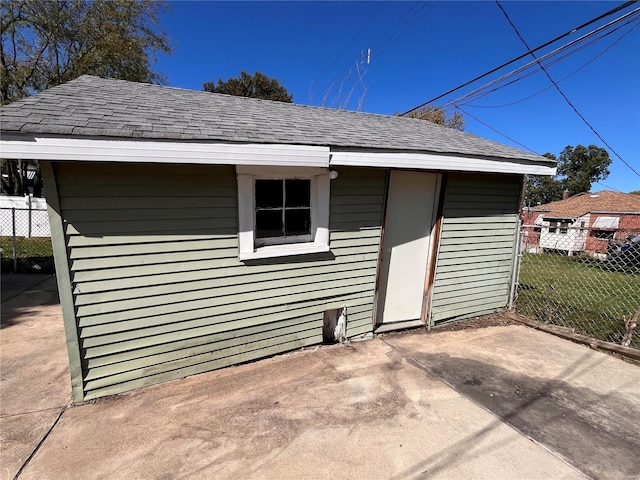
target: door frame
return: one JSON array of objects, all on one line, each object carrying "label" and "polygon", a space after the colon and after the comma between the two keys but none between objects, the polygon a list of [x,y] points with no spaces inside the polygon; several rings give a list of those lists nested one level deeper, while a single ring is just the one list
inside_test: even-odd
[{"label": "door frame", "polygon": [[[379,333],[413,327],[426,326],[431,327],[430,314],[431,299],[433,291],[433,281],[435,277],[435,269],[438,257],[443,215],[443,211],[447,180],[447,172],[415,169],[396,169],[392,168],[387,170],[386,175],[383,208],[383,214],[376,272],[376,276],[372,315],[372,321],[374,333]],[[393,170],[412,171],[437,175],[434,208],[434,215],[429,244],[429,256],[427,260],[425,280],[423,294],[421,315],[419,320],[395,322],[386,324],[382,323],[377,323],[380,291],[382,259],[384,245],[391,173]]]}]

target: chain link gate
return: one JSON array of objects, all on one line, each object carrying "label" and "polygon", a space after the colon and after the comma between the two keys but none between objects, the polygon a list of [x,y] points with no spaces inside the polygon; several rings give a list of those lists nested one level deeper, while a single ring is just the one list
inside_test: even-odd
[{"label": "chain link gate", "polygon": [[629,347],[640,349],[640,336],[637,325],[640,314],[640,230],[596,229],[585,227],[573,227],[563,223],[552,223],[548,225],[523,225],[520,232],[519,271],[515,302],[516,312],[536,322],[569,328],[574,332],[588,337]]}]

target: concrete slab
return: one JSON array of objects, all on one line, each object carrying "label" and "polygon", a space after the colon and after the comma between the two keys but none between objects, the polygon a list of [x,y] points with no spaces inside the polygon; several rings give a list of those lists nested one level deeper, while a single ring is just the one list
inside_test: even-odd
[{"label": "concrete slab", "polygon": [[640,436],[637,429],[640,424],[640,368],[611,356],[524,326],[490,327],[474,331],[445,332],[432,335],[417,334],[387,337],[385,341],[429,372],[437,375],[457,390],[517,429],[557,454],[593,478],[610,479],[640,479]]},{"label": "concrete slab", "polygon": [[150,478],[184,479],[217,478],[401,479],[414,478],[561,479],[586,478],[576,467],[594,478],[637,478],[637,465],[631,455],[639,449],[635,426],[639,424],[638,367],[527,327],[511,326],[428,334],[416,332],[345,346],[322,347],[180,380],[66,409],[71,395],[61,314],[53,277],[2,304],[0,412],[1,479],[12,479],[39,443],[43,442],[20,475],[20,479]]},{"label": "concrete slab", "polygon": [[153,478],[190,479],[208,478],[225,479],[355,479],[459,478],[490,479],[535,478],[546,479],[572,479],[585,477],[547,450],[524,437],[491,414],[402,357],[397,351],[379,340],[345,346],[323,347],[168,383],[68,409],[19,479]]},{"label": "concrete slab", "polygon": [[38,306],[53,305],[58,305],[59,303],[56,281],[54,276],[49,274],[16,274],[9,273],[0,275],[1,285],[1,299],[0,320],[2,328],[11,325],[16,316],[26,316],[32,313],[36,314]]},{"label": "concrete slab", "polygon": [[44,278],[36,274],[36,278],[21,279],[12,289],[23,289],[19,295],[11,297],[0,306],[0,447],[2,451],[0,472],[2,480],[13,478],[16,473],[54,423],[60,412],[72,400],[62,316],[57,299],[55,278],[49,275]]}]

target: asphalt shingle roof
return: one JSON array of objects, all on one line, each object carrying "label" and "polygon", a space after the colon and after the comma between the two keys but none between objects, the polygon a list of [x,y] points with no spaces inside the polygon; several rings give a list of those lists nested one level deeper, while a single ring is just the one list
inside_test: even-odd
[{"label": "asphalt shingle roof", "polygon": [[640,196],[606,190],[593,193],[586,192],[575,195],[566,199],[544,204],[531,209],[532,212],[537,212],[544,213],[544,217],[549,218],[576,218],[590,212],[631,213],[635,213],[640,214]]},{"label": "asphalt shingle roof", "polygon": [[421,120],[299,105],[196,91],[89,76],[82,76],[75,80],[0,108],[0,127],[2,132],[80,136],[122,137],[140,139],[193,140],[235,142],[314,145],[439,153],[521,160],[550,165],[549,159],[469,134]]}]

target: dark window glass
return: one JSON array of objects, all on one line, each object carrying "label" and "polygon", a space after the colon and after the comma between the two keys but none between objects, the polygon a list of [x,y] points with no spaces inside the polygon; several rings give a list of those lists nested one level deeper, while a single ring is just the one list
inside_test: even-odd
[{"label": "dark window glass", "polygon": [[285,232],[285,236],[302,235],[307,235],[311,233],[310,230],[311,221],[310,214],[310,209],[294,209],[294,210],[285,210],[285,223],[286,227]]},{"label": "dark window glass", "polygon": [[291,179],[289,180],[285,180],[286,202],[285,207],[310,207],[310,180]]},{"label": "dark window glass", "polygon": [[594,233],[595,238],[599,239],[608,240],[613,240],[615,232],[614,231],[610,231],[596,230]]},{"label": "dark window glass", "polygon": [[310,206],[311,188],[311,179],[255,179],[255,239],[280,238],[294,236],[311,235],[311,210]]},{"label": "dark window glass", "polygon": [[257,179],[255,182],[255,196],[256,208],[282,208],[283,204],[283,180]]},{"label": "dark window glass", "polygon": [[256,211],[256,238],[280,237],[283,236],[282,213],[281,208],[276,210],[260,210]]},{"label": "dark window glass", "polygon": [[567,222],[561,222],[560,225],[560,231],[559,229],[560,234],[567,234],[568,230],[569,223]]}]

